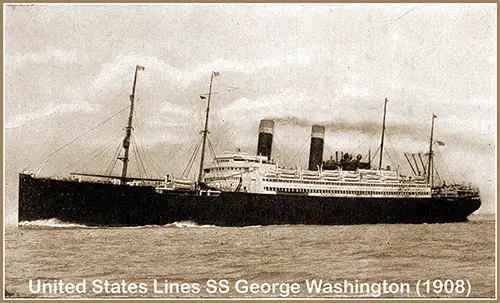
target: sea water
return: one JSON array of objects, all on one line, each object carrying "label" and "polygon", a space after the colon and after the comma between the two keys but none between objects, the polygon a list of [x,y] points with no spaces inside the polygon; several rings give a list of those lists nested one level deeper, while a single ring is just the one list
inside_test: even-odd
[{"label": "sea water", "polygon": [[233,227],[199,226],[191,222],[177,222],[169,225],[126,228],[97,228],[61,222],[55,219],[22,223],[5,231],[5,284],[7,297],[74,297],[107,298],[117,297],[190,298],[194,297],[241,298],[345,297],[351,298],[438,297],[464,298],[468,297],[495,298],[495,216],[473,216],[471,221],[464,223],[436,224],[393,224],[334,226],[314,226],[298,225]]}]

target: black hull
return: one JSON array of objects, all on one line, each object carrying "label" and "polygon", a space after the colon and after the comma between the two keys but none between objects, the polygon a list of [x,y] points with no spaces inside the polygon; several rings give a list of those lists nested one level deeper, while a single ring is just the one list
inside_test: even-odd
[{"label": "black hull", "polygon": [[129,226],[160,225],[187,220],[202,224],[211,224],[221,226],[237,226],[287,224],[316,224],[320,225],[394,223],[438,223],[467,221],[467,217],[481,206],[479,198],[464,197],[451,199],[431,198],[347,198],[317,197],[294,195],[271,195],[236,192],[224,192],[217,196],[199,196],[192,193],[173,192],[169,193],[158,193],[151,187],[142,187],[36,178],[21,173],[19,183],[19,222],[55,218],[63,221],[94,226]]}]

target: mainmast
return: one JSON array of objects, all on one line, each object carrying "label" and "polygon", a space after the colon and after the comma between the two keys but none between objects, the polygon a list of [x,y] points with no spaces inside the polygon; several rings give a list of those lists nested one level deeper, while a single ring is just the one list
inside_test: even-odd
[{"label": "mainmast", "polygon": [[434,114],[433,113],[431,129],[431,133],[429,147],[429,157],[428,162],[427,177],[427,181],[428,185],[430,183],[432,188],[432,186],[434,181],[433,178],[433,169],[432,165],[433,151],[432,152],[433,139],[434,119],[438,117]]},{"label": "mainmast", "polygon": [[380,170],[382,167],[383,149],[384,141],[385,128],[386,114],[386,108],[388,100],[385,97],[384,109],[382,133],[381,139],[380,150],[379,168]]},{"label": "mainmast", "polygon": [[126,133],[123,141],[124,155],[125,156],[117,158],[122,161],[123,165],[121,177],[121,182],[123,185],[126,181],[127,175],[127,171],[129,159],[129,149],[132,129],[133,129],[132,125],[133,117],[134,106],[135,92],[137,76],[137,71],[144,71],[145,69],[143,66],[136,65],[133,84],[132,93],[130,96],[130,102],[131,102],[129,115],[127,124],[126,128]]},{"label": "mainmast", "polygon": [[206,113],[204,128],[203,132],[202,130],[203,135],[202,146],[200,164],[197,183],[199,187],[199,184],[200,186],[203,176],[203,169],[205,152],[207,135],[208,133],[208,123],[210,106],[213,78],[219,75],[219,73],[213,71],[211,74],[210,84],[208,97]]}]

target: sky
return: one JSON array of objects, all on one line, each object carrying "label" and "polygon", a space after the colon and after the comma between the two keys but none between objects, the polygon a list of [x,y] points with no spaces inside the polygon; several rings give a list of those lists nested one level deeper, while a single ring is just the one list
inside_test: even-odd
[{"label": "sky", "polygon": [[[307,167],[311,125],[325,125],[325,160],[337,150],[376,158],[380,141],[384,99],[388,99],[383,164],[411,173],[403,153],[424,153],[428,150],[432,115],[436,115],[434,138],[446,144],[436,146],[436,166],[442,178],[457,182],[472,182],[480,188],[483,204],[481,212],[494,212],[496,207],[496,119],[497,13],[495,4],[233,4],[103,5],[52,5],[4,5],[4,62],[5,214],[8,221],[17,221],[17,173],[27,169],[34,171],[41,166],[40,175],[64,175],[73,171],[118,173],[120,165],[112,162],[122,140],[136,64],[146,68],[138,72],[134,118],[134,143],[150,176],[194,176],[196,163],[189,169],[189,160],[200,140],[206,104],[199,96],[208,93],[212,70],[220,73],[213,81],[209,127],[212,153],[241,150],[255,155],[259,120],[265,117],[276,121],[272,158],[282,165]],[[130,164],[132,173],[141,171],[136,164]]]}]

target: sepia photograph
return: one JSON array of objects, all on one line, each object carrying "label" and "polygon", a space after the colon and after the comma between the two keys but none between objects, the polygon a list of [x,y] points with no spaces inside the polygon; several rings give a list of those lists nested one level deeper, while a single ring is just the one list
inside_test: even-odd
[{"label": "sepia photograph", "polygon": [[297,298],[374,299],[496,299],[497,161],[497,3],[345,3],[29,4],[3,4],[3,139],[3,203],[4,299],[222,299]]}]

